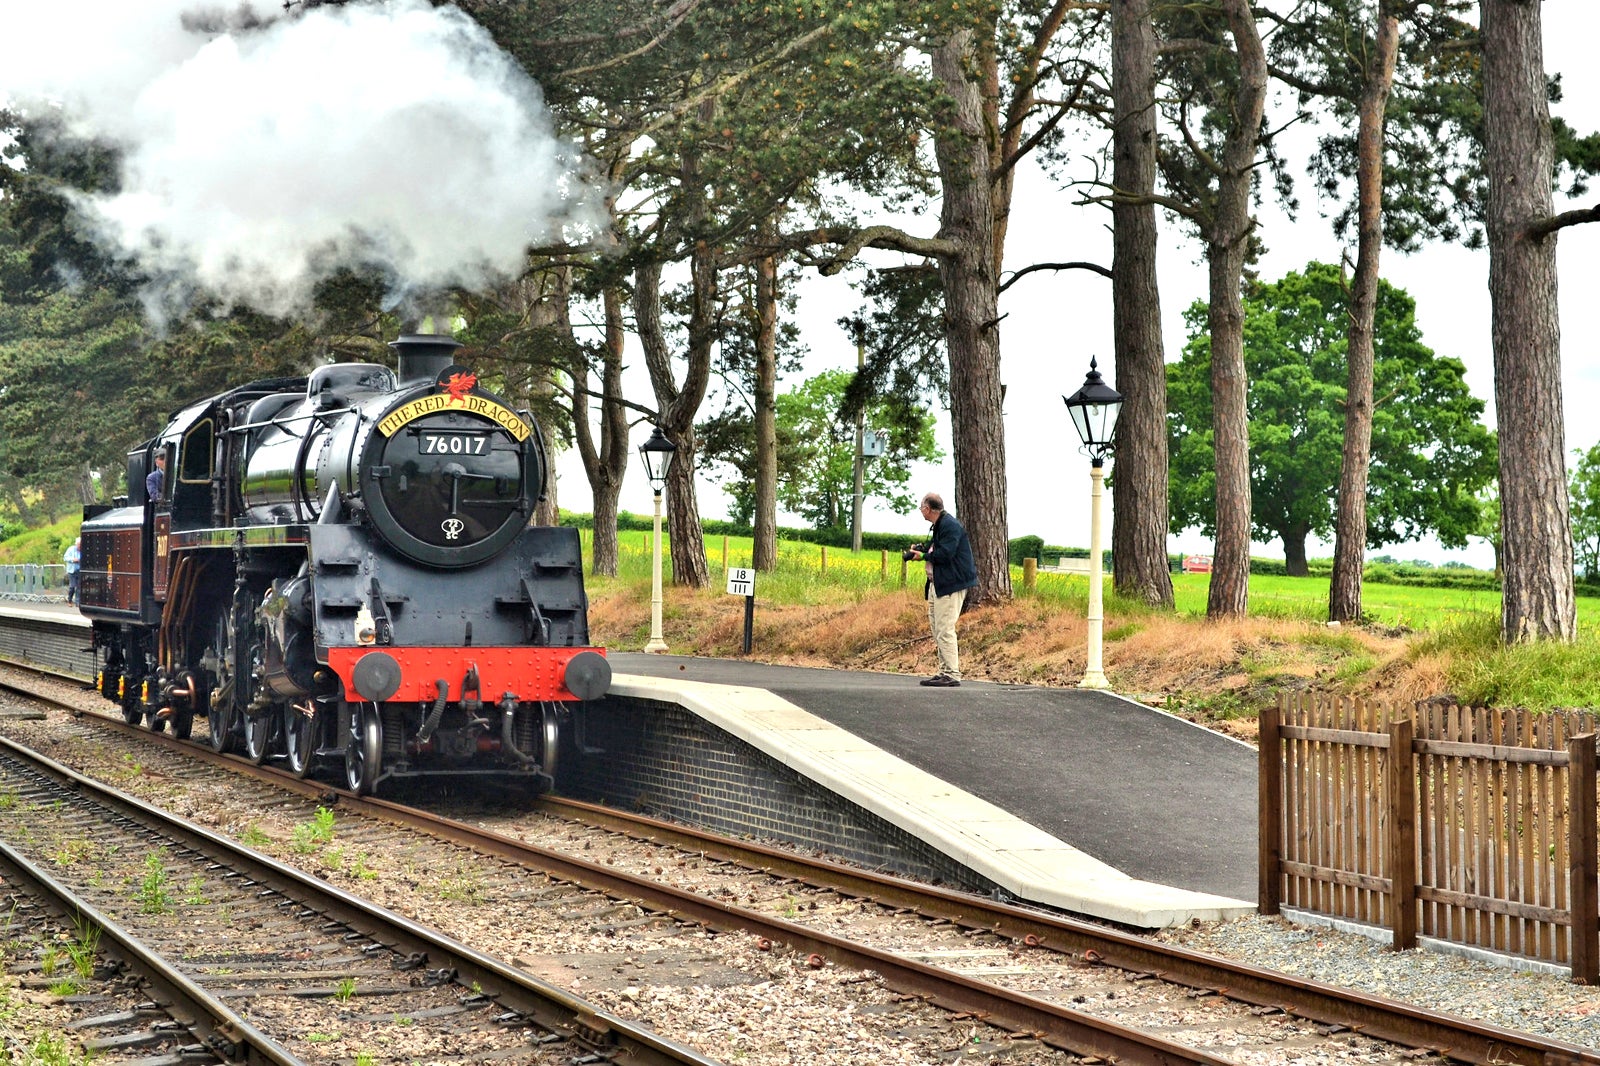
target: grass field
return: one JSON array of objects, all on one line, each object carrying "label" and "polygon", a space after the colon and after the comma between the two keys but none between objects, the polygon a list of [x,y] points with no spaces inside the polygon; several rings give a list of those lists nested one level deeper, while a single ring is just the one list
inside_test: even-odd
[{"label": "grass field", "polygon": [[[847,549],[784,541],[778,544],[778,569],[760,577],[762,596],[785,602],[824,602],[902,583],[922,581],[914,570],[903,570],[899,556],[877,551],[851,552]],[[1462,590],[1367,582],[1363,586],[1363,607],[1372,625],[1416,631],[1451,628],[1485,618],[1498,618],[1501,594],[1490,590]],[[1249,609],[1251,616],[1322,623],[1327,617],[1329,578],[1316,576],[1300,578],[1257,574],[1250,578]],[[1040,572],[1033,595],[1082,608],[1088,598],[1086,575]],[[619,542],[621,580],[649,579],[650,532],[624,531]],[[751,538],[706,536],[707,559],[714,574],[722,574],[727,566],[750,566]],[[1180,616],[1204,618],[1209,581],[1206,574],[1173,574],[1176,609]],[[1600,620],[1600,598],[1578,597],[1579,627]],[[1017,595],[1026,595],[1021,567],[1012,567],[1012,582]],[[590,532],[582,531],[586,557],[590,549]],[[1138,604],[1122,603],[1119,609],[1138,612]],[[664,564],[671,567],[664,534]]]},{"label": "grass field", "polygon": [[[1579,635],[1576,643],[1505,647],[1499,643],[1500,597],[1499,591],[1449,589],[1366,582],[1362,588],[1367,624],[1340,631],[1326,627],[1329,580],[1325,577],[1251,576],[1248,623],[1220,639],[1203,620],[1209,579],[1205,574],[1174,574],[1176,617],[1106,594],[1107,661],[1129,663],[1133,657],[1215,659],[1216,669],[1191,673],[1194,699],[1214,698],[1206,684],[1233,684],[1241,674],[1260,692],[1284,681],[1281,662],[1298,658],[1319,663],[1317,679],[1374,695],[1393,690],[1448,692],[1457,699],[1479,705],[1542,707],[1600,707],[1600,599],[1581,595],[1577,601]],[[906,599],[899,556],[781,542],[777,570],[757,577],[757,600],[763,607],[846,609],[853,604],[886,617],[903,610]],[[1022,569],[1012,568],[1018,611],[1032,611],[1029,624],[1008,623],[1001,635],[974,635],[978,641],[1007,640],[1024,645],[1013,657],[1049,659],[1061,638],[1045,634],[1060,619],[1083,619],[1087,604],[1087,576],[1039,572],[1034,591],[1024,590]],[[705,541],[713,586],[707,590],[672,589],[668,614],[679,618],[689,651],[702,654],[722,653],[696,644],[692,615],[724,597],[724,566],[749,566],[750,538],[708,536]],[[650,533],[626,530],[621,536],[618,578],[588,578],[591,597],[649,599]],[[920,589],[921,579],[914,566],[905,572],[906,588]],[[1042,641],[1051,647],[1036,654],[1025,649],[1029,641]],[[1388,643],[1388,651],[1373,649],[1375,639]],[[1237,706],[1241,701],[1226,695],[1221,702]],[[1159,667],[1151,667],[1142,676],[1157,676]]]}]

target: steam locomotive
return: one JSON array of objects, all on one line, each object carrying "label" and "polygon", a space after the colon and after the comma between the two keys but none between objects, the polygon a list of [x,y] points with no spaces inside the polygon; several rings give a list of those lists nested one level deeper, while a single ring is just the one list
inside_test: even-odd
[{"label": "steam locomotive", "polygon": [[550,787],[562,741],[582,701],[603,697],[612,677],[603,649],[590,647],[578,531],[528,525],[549,472],[538,429],[528,411],[514,411],[453,359],[458,343],[444,336],[407,335],[394,342],[399,368],[357,363],[323,365],[306,377],[254,381],[180,409],[158,436],[127,453],[128,498],[84,509],[80,609],[91,622],[100,694],[120,704],[124,719],[187,738],[203,720],[213,749],[238,751],[257,763],[275,759],[302,778],[320,767],[341,768],[346,786],[365,794],[386,781],[425,775],[513,775],[540,789]]}]

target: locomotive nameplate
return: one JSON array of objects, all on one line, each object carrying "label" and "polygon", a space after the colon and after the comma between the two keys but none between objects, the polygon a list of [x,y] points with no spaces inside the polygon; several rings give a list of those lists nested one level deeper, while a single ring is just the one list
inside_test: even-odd
[{"label": "locomotive nameplate", "polygon": [[455,397],[446,392],[407,402],[386,416],[378,423],[378,430],[385,437],[391,437],[407,424],[426,415],[454,410],[488,419],[507,431],[519,442],[525,441],[531,432],[531,427],[519,414],[486,397],[474,395]]}]

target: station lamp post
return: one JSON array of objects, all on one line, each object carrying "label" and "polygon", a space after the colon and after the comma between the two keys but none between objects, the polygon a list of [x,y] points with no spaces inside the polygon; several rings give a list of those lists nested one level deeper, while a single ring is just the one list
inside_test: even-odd
[{"label": "station lamp post", "polygon": [[1101,511],[1103,494],[1104,462],[1112,448],[1112,435],[1123,400],[1122,396],[1104,382],[1092,357],[1090,370],[1082,387],[1070,397],[1063,397],[1074,426],[1082,442],[1082,450],[1091,459],[1091,515],[1087,661],[1085,674],[1078,687],[1102,689],[1111,688],[1102,667],[1103,612]]},{"label": "station lamp post", "polygon": [[652,569],[651,635],[643,650],[648,653],[664,653],[669,649],[663,637],[662,610],[662,535],[663,493],[668,471],[676,449],[674,444],[665,437],[658,424],[649,439],[638,449],[654,492],[654,523]]}]

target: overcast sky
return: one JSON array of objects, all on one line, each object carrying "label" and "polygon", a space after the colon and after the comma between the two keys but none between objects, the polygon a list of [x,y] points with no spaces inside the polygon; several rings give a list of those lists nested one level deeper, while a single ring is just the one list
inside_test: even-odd
[{"label": "overcast sky", "polygon": [[[1010,535],[1038,534],[1049,544],[1088,545],[1088,471],[1060,398],[1082,384],[1091,355],[1108,371],[1113,353],[1109,282],[1088,271],[1031,274],[1002,296],[1002,375],[1008,391],[1005,405]],[[1424,341],[1438,353],[1463,359],[1471,391],[1490,405],[1485,420],[1493,427],[1493,385],[1487,253],[1431,244],[1410,257],[1385,249],[1382,275],[1415,297]],[[1600,224],[1565,229],[1560,236],[1561,321],[1568,448],[1587,448],[1600,438],[1600,242]],[[1008,271],[1043,261],[1092,260],[1110,266],[1109,214],[1101,209],[1074,207],[1073,197],[1031,168],[1021,171],[1006,254]],[[1554,110],[1582,133],[1600,128],[1600,74],[1592,48],[1600,36],[1600,5],[1593,0],[1548,0],[1543,4],[1547,71],[1562,73],[1566,99]],[[1258,211],[1268,252],[1258,269],[1271,280],[1314,260],[1337,262],[1343,247],[1321,214],[1312,185],[1301,180],[1299,218],[1291,223],[1269,202]],[[844,278],[822,279],[811,275],[800,285],[799,323],[810,352],[805,373],[855,364],[854,348],[834,322],[859,307],[859,299]],[[1206,274],[1199,247],[1169,218],[1163,218],[1160,268],[1167,359],[1174,361],[1186,340],[1180,314],[1193,300],[1206,296]],[[1479,540],[1458,552],[1425,541],[1380,550],[1398,557],[1492,565],[1492,551]],[[579,463],[570,454],[559,463],[561,505],[587,511],[591,497]],[[635,459],[621,497],[623,509],[648,514],[651,508],[650,490]],[[915,534],[924,528],[919,517],[868,510],[867,530]],[[913,492],[954,490],[950,461],[916,469]],[[726,517],[727,496],[717,485],[702,481],[699,498],[702,517]],[[1210,551],[1210,540],[1192,531],[1171,538],[1173,551]],[[1255,545],[1255,554],[1282,557],[1281,543]],[[942,446],[949,451],[948,414],[938,410]],[[936,214],[918,225],[916,231],[931,235],[938,224]],[[1332,556],[1332,545],[1312,542],[1308,553]],[[648,397],[648,382],[630,383],[630,389]],[[635,430],[635,448],[649,433],[645,427]],[[795,517],[780,514],[780,524],[801,524]],[[797,383],[780,381],[780,392]]]}]

